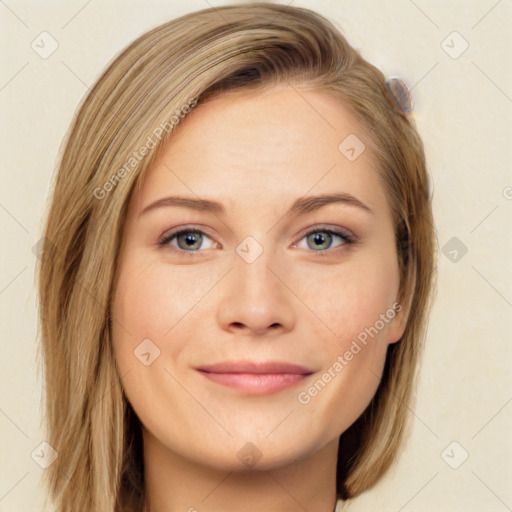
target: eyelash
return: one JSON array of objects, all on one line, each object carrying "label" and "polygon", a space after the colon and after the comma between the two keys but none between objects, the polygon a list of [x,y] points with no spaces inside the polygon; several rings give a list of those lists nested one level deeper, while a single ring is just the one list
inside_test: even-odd
[{"label": "eyelash", "polygon": [[[338,250],[341,250],[345,247],[356,243],[357,241],[356,237],[344,231],[329,228],[316,227],[303,235],[299,242],[310,235],[316,233],[326,233],[338,236],[343,239],[343,243],[339,246],[332,249],[319,250],[319,251],[312,250],[308,251],[318,254],[320,256],[327,255]],[[159,248],[169,247],[172,251],[188,255],[194,257],[200,256],[202,250],[195,250],[189,251],[173,247],[169,245],[172,240],[185,233],[190,233],[206,235],[210,239],[212,238],[202,231],[196,228],[183,228],[176,231],[165,234],[158,240],[157,244]]]}]

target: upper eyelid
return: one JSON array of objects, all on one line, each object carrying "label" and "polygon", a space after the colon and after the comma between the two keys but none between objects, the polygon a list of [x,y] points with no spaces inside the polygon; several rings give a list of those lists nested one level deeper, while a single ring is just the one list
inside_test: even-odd
[{"label": "upper eyelid", "polygon": [[333,226],[329,224],[325,224],[319,223],[321,224],[315,224],[306,228],[301,231],[301,238],[309,234],[309,233],[318,231],[319,232],[323,231],[332,232],[340,236],[343,235],[355,238],[355,234],[350,230],[346,228],[339,226]]},{"label": "upper eyelid", "polygon": [[180,226],[165,231],[159,238],[159,240],[175,236],[180,234],[183,232],[198,232],[209,237],[209,238],[214,239],[213,235],[210,235],[205,228],[201,227],[197,227],[194,225],[189,226],[184,227]]}]

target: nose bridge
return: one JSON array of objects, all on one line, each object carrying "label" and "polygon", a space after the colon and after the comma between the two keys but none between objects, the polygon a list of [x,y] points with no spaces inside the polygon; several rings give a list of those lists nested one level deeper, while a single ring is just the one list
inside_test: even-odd
[{"label": "nose bridge", "polygon": [[276,252],[269,247],[264,247],[252,237],[248,237],[239,244],[234,255],[232,271],[226,276],[228,280],[223,292],[218,311],[219,321],[225,329],[244,327],[252,331],[261,333],[271,328],[279,327],[286,330],[292,328],[295,319],[291,294],[279,276],[279,265]]},{"label": "nose bridge", "polygon": [[279,293],[277,279],[275,273],[274,267],[278,267],[274,253],[267,244],[265,249],[261,246],[255,246],[255,242],[247,239],[236,248],[237,258],[235,258],[233,271],[237,277],[241,287],[245,289],[245,292],[255,296],[254,299],[260,294],[268,300],[275,293]]}]

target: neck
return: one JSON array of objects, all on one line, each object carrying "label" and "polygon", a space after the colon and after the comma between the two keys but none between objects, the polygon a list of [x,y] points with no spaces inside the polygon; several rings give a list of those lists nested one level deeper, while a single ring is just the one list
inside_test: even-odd
[{"label": "neck", "polygon": [[222,470],[199,464],[172,452],[144,429],[144,475],[148,501],[143,511],[188,512],[237,512],[241,510],[250,512],[334,512],[336,505],[336,486],[337,440],[327,445],[312,456],[285,466],[261,471],[250,470],[242,471]]}]

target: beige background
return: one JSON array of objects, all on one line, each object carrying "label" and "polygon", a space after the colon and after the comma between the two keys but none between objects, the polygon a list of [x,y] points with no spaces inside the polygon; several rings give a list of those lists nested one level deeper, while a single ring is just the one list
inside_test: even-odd
[{"label": "beige background", "polygon": [[[512,183],[511,162],[512,75],[510,66],[512,6],[511,0],[462,1],[400,0],[383,2],[373,1],[295,1],[293,5],[313,8],[334,20],[363,55],[389,75],[400,75],[415,89],[415,118],[425,143],[434,189],[434,202],[439,248],[439,288],[430,324],[418,401],[411,411],[414,419],[413,434],[400,461],[378,487],[350,503],[349,511],[459,512],[512,510],[512,388],[511,384],[512,282]],[[0,512],[41,511],[44,493],[39,480],[43,472],[30,455],[44,439],[41,429],[41,385],[36,372],[37,326],[33,247],[40,238],[43,214],[59,148],[78,103],[113,56],[139,34],[178,15],[207,7],[232,3],[220,0],[107,2],[101,1],[36,2],[8,0],[0,3],[1,30],[3,37],[0,77],[2,187],[0,193],[0,225],[3,249],[0,282],[1,331],[0,360]],[[56,52],[44,59],[30,45],[45,30],[59,43]],[[51,39],[43,35],[45,49],[50,49]],[[468,251],[462,256],[462,243]]]}]

